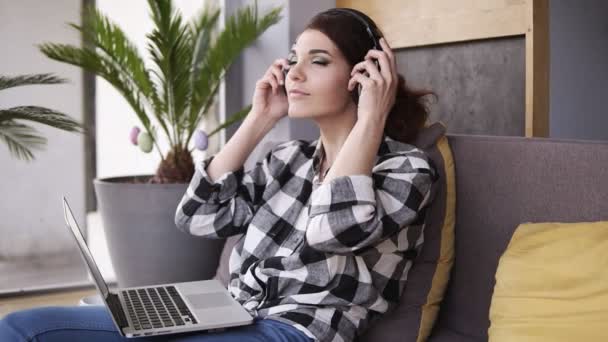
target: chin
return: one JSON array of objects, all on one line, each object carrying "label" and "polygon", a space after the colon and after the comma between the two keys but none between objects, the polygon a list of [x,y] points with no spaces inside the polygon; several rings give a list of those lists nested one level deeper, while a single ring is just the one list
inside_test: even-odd
[{"label": "chin", "polygon": [[313,116],[311,112],[312,111],[302,110],[298,108],[293,108],[297,106],[290,105],[288,112],[288,116],[292,118],[304,118]]}]

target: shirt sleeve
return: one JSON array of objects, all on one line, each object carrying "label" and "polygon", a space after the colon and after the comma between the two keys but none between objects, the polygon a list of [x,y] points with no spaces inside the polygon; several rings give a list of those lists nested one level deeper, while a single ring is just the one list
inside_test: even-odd
[{"label": "shirt sleeve", "polygon": [[176,210],[175,217],[175,224],[177,228],[192,235],[210,238],[226,238],[230,236],[245,233],[248,225],[261,202],[266,186],[269,173],[268,165],[272,154],[272,150],[265,155],[263,160],[257,162],[251,170],[245,171],[243,166],[234,171],[225,173],[217,178],[215,182],[209,176],[206,169],[216,155],[210,156],[201,163],[196,165],[194,174],[185,193]]},{"label": "shirt sleeve", "polygon": [[436,170],[430,164],[425,153],[418,149],[391,156],[379,162],[373,169],[372,175],[353,175],[337,177],[319,186],[311,195],[309,218],[306,234],[306,240],[311,247],[321,251],[339,254],[346,254],[360,252],[379,243],[412,224],[419,224],[421,209],[431,200],[431,187],[437,178]]}]

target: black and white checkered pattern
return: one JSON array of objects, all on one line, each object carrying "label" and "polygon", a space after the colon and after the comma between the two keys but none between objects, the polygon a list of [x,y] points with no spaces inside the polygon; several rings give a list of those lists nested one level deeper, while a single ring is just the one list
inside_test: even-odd
[{"label": "black and white checkered pattern", "polygon": [[367,327],[371,321],[397,304],[413,261],[422,245],[425,213],[431,199],[431,186],[438,176],[435,168],[423,151],[384,135],[371,176],[367,175],[342,176],[323,183],[319,182],[319,165],[324,153],[320,139],[311,142],[296,140],[279,144],[250,170],[241,169],[223,174],[214,183],[204,170],[215,156],[210,156],[196,167],[196,172],[176,211],[175,224],[181,229],[193,235],[214,238],[226,238],[232,235],[244,234],[233,249],[229,262],[230,275],[229,292],[253,315],[283,321],[296,327],[312,338],[321,341],[351,341]]}]

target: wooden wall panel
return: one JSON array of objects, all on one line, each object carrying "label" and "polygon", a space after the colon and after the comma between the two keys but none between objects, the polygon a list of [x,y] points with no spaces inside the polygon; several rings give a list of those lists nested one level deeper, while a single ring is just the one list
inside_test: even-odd
[{"label": "wooden wall panel", "polygon": [[526,136],[548,137],[550,128],[549,119],[549,96],[550,82],[549,78],[550,66],[549,23],[549,15],[548,0],[536,0],[527,2],[527,15],[528,29],[526,35]]},{"label": "wooden wall panel", "polygon": [[337,7],[348,7],[355,8],[364,12],[377,22],[394,48],[402,48],[472,40],[518,35],[523,35],[526,30],[526,0],[461,0],[457,1],[449,0],[405,0],[368,1],[364,0],[337,0]]},{"label": "wooden wall panel", "polygon": [[[453,43],[461,43],[482,40],[493,41],[489,38],[509,37],[525,39],[524,52],[524,68],[525,86],[524,113],[511,113],[515,115],[522,115],[525,125],[522,135],[545,137],[549,134],[549,71],[548,0],[426,0],[392,0],[378,1],[356,0],[336,0],[336,7],[351,7],[362,11],[367,14],[380,26],[392,48],[398,51],[407,49]],[[498,50],[492,58],[503,58]],[[482,61],[470,61],[474,63],[485,63]],[[504,75],[507,79],[511,75]]]}]

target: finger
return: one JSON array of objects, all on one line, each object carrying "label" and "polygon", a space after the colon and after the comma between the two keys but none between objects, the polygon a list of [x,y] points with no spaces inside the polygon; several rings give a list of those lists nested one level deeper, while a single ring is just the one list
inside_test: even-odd
[{"label": "finger", "polygon": [[272,66],[281,67],[285,67],[287,64],[288,60],[284,58],[280,58],[278,59],[277,59],[273,62]]},{"label": "finger", "polygon": [[369,50],[365,57],[366,59],[371,58],[375,58],[379,62],[380,66],[380,72],[386,81],[392,82],[395,69],[389,59],[389,58],[385,52],[377,50]]},{"label": "finger", "polygon": [[277,80],[273,77],[271,77],[271,81],[273,86],[273,92],[274,94],[278,94],[279,89],[280,85],[279,85]]},{"label": "finger", "polygon": [[383,36],[380,40],[380,43],[383,51],[388,55],[389,59],[394,59],[394,55],[393,51],[390,47],[387,41]]},{"label": "finger", "polygon": [[369,74],[371,79],[376,81],[379,82],[385,83],[385,77],[380,73],[377,62],[375,62],[370,58],[365,61],[365,67]]},{"label": "finger", "polygon": [[353,76],[349,82],[349,89],[352,90],[358,85],[356,84],[360,84],[364,87],[371,87],[374,83],[375,82],[365,75],[360,73],[358,73],[354,75]]},{"label": "finger", "polygon": [[276,80],[278,84],[283,85],[284,83],[284,79],[282,71],[277,68],[272,68],[271,71],[272,76],[275,77]]},{"label": "finger", "polygon": [[265,77],[260,79],[256,82],[256,88],[265,89],[272,86],[271,85],[269,82],[268,83]]},{"label": "finger", "polygon": [[387,42],[385,38],[384,37],[380,39],[380,44],[381,50],[377,50],[375,51],[380,51],[386,55],[387,59],[392,66],[395,67],[392,69],[396,70],[396,59],[392,49],[389,47]]},{"label": "finger", "polygon": [[383,46],[383,51],[387,54],[388,58],[391,63],[394,72],[396,72],[397,68],[396,58],[393,51],[388,44],[387,40],[383,37],[382,37],[380,41],[380,43],[385,46]]},{"label": "finger", "polygon": [[272,75],[269,75],[265,77],[265,80],[268,85],[269,84],[272,89],[272,91],[275,95],[276,94],[276,90],[278,86],[276,81]]},{"label": "finger", "polygon": [[383,76],[378,69],[375,63],[370,59],[367,59],[359,63],[357,63],[351,72],[351,77],[354,73],[358,73],[362,71],[366,71],[369,75],[369,79],[370,78],[378,82],[383,82],[385,81]]},{"label": "finger", "polygon": [[355,73],[357,74],[353,75],[349,81],[348,86],[348,90],[351,91],[357,83],[361,84],[364,87],[369,87],[375,82],[361,73]]},{"label": "finger", "polygon": [[277,78],[285,83],[283,71],[285,69],[289,69],[289,63],[287,59],[283,58],[275,60],[275,61],[272,66],[273,71],[274,70],[278,70],[279,72],[280,77]]}]

